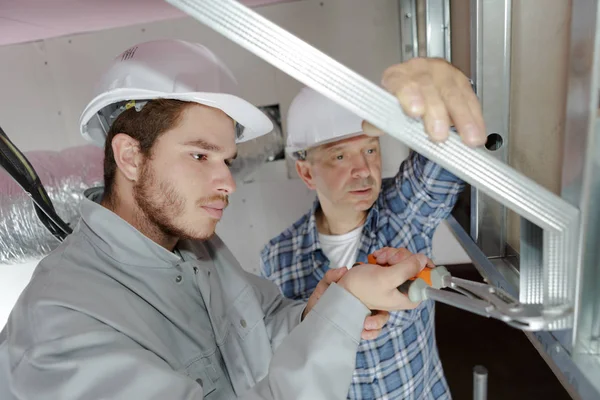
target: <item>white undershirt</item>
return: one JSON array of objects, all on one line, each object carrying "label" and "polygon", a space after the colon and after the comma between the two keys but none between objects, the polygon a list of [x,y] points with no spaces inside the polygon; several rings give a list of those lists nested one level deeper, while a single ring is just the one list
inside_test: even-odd
[{"label": "white undershirt", "polygon": [[319,239],[322,250],[330,261],[330,268],[339,268],[345,266],[350,269],[356,261],[363,227],[361,226],[345,234],[339,235],[327,235],[319,233]]}]

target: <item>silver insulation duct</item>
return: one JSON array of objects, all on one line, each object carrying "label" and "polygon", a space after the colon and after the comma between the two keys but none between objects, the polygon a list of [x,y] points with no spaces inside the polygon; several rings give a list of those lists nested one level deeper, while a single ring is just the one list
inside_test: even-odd
[{"label": "silver insulation duct", "polygon": [[[103,149],[89,145],[69,148],[59,152],[51,151],[33,151],[24,154],[37,172],[59,216],[73,228],[79,219],[79,204],[86,188],[103,184]],[[58,246],[59,242],[39,220],[29,195],[18,185],[7,172],[0,168],[0,264],[18,264],[41,258]]]},{"label": "silver insulation duct", "polygon": [[251,177],[249,176],[266,162],[274,161],[278,159],[284,158],[284,151],[285,147],[283,134],[280,119],[279,107],[267,106],[265,107],[259,107],[271,120],[273,124],[273,130],[268,134],[246,142],[242,143],[237,146],[238,152],[238,156],[233,162],[231,166],[231,172],[237,182],[243,182]]}]

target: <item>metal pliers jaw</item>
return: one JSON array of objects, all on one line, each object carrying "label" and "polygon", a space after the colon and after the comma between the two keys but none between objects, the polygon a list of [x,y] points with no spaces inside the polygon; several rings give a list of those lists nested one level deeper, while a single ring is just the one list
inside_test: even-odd
[{"label": "metal pliers jaw", "polygon": [[[572,312],[572,307],[568,306],[547,307],[537,304],[523,304],[501,289],[487,284],[452,277],[449,271],[443,265],[430,269],[430,278],[428,282],[421,278],[409,281],[399,287],[399,290],[407,295],[412,302],[419,302],[429,298],[479,315],[498,319],[515,328],[527,331],[536,331],[545,329],[552,321],[566,317]],[[455,292],[440,289],[447,288],[454,290]]]}]

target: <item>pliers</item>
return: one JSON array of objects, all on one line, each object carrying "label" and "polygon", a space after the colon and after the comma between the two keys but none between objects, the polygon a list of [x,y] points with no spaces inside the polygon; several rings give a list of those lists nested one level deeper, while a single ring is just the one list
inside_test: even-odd
[{"label": "pliers", "polygon": [[[483,283],[452,277],[449,271],[443,266],[431,267],[426,267],[414,277],[405,282],[398,287],[399,291],[408,296],[411,301],[418,302],[429,299],[444,303],[479,315],[499,319],[513,327],[527,331],[536,331],[545,329],[550,322],[568,316],[572,311],[571,307],[563,307],[547,309],[538,304],[523,304],[502,289]],[[376,259],[373,255],[368,255],[369,264],[377,264]],[[443,289],[451,289],[455,292],[448,291]]]}]

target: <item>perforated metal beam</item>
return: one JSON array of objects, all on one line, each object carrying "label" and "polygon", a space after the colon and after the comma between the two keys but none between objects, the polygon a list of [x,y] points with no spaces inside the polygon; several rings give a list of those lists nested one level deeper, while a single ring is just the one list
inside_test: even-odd
[{"label": "perforated metal beam", "polygon": [[[299,81],[332,99],[468,182],[475,187],[543,229],[543,283],[544,290],[543,305],[549,310],[554,306],[571,306],[574,298],[574,279],[575,243],[577,237],[579,212],[576,208],[500,161],[493,158],[480,149],[473,149],[464,145],[455,133],[442,145],[431,142],[424,131],[421,122],[408,117],[402,112],[397,100],[394,96],[250,9],[233,0],[165,0],[199,21],[248,50]],[[567,327],[572,322],[570,317],[553,323],[552,329]]]}]

